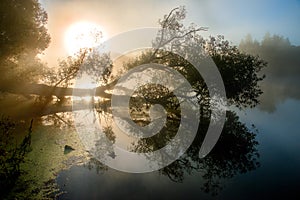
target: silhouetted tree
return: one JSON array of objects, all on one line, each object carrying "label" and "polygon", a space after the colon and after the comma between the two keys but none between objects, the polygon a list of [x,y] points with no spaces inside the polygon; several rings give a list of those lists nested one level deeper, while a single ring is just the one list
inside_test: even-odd
[{"label": "silhouetted tree", "polygon": [[[203,159],[199,159],[199,151],[210,121],[210,108],[208,91],[204,81],[201,76],[188,60],[196,60],[200,62],[205,56],[211,56],[219,70],[223,79],[229,104],[239,108],[248,107],[254,107],[259,103],[258,98],[262,93],[258,83],[264,79],[264,75],[259,74],[262,68],[266,66],[266,62],[258,57],[242,52],[235,46],[233,46],[221,36],[204,39],[197,32],[205,29],[192,26],[185,28],[181,21],[185,16],[185,11],[182,7],[173,10],[160,21],[161,29],[157,37],[154,41],[154,49],[142,52],[140,56],[130,61],[124,65],[127,70],[134,68],[136,66],[149,63],[157,63],[175,69],[183,75],[193,87],[194,91],[202,110],[201,115],[201,120],[196,138],[186,153],[170,165],[159,171],[164,175],[166,175],[173,181],[183,181],[185,174],[191,174],[196,171],[201,171],[205,181],[202,188],[204,191],[216,194],[222,187],[219,181],[223,179],[230,178],[239,173],[244,173],[256,169],[259,165],[258,159],[259,155],[256,147],[258,144],[255,139],[255,131],[248,129],[245,124],[242,124],[236,114],[232,112],[227,112],[225,126],[217,144],[211,153]],[[134,94],[130,101],[131,115],[132,119],[139,125],[144,126],[151,122],[146,110],[152,105],[157,103],[163,105],[168,112],[166,124],[160,132],[154,136],[140,139],[133,144],[132,151],[144,153],[157,150],[165,146],[167,142],[171,140],[177,132],[180,122],[180,107],[179,102],[172,92],[163,86],[148,84],[139,88]],[[193,47],[198,45],[204,48],[203,52],[195,51]],[[143,120],[136,118],[137,113],[145,112]],[[178,52],[186,57],[178,56]]]},{"label": "silhouetted tree", "polygon": [[[205,84],[201,76],[187,60],[195,60],[200,63],[204,56],[211,56],[220,72],[224,82],[227,97],[229,102],[239,107],[252,107],[258,104],[258,98],[262,93],[258,83],[264,79],[264,75],[259,74],[262,68],[266,66],[266,62],[258,57],[242,52],[235,46],[221,36],[214,37],[212,36],[207,39],[203,38],[198,32],[206,29],[202,27],[199,28],[194,26],[185,27],[182,21],[185,17],[185,9],[181,7],[174,9],[160,21],[161,29],[157,36],[154,40],[153,45],[154,50],[146,51],[139,57],[125,65],[126,69],[130,69],[136,66],[147,63],[158,63],[173,68],[183,74],[195,90],[198,95],[206,93]],[[201,53],[200,48],[194,48],[198,46],[204,50]],[[186,57],[184,58],[179,56],[177,53]]]},{"label": "silhouetted tree", "polygon": [[42,65],[36,55],[46,49],[50,41],[50,37],[45,26],[47,21],[47,14],[41,7],[40,3],[36,0],[4,0],[0,2],[0,35],[1,33],[0,42],[0,68],[2,76],[1,77],[1,85],[8,82],[11,84],[17,83],[18,85],[20,81],[28,81],[32,80],[41,74],[42,69]]}]

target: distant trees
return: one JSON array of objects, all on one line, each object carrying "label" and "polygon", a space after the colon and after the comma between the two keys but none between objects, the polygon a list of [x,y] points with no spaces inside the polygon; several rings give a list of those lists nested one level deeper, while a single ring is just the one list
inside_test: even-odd
[{"label": "distant trees", "polygon": [[258,85],[263,89],[264,93],[259,99],[260,103],[259,108],[266,111],[271,112],[275,111],[278,104],[284,101],[289,98],[294,99],[300,99],[299,91],[298,87],[299,83],[300,69],[298,66],[300,65],[300,47],[291,44],[288,39],[278,35],[272,35],[268,33],[263,37],[262,41],[253,40],[250,34],[244,39],[240,42],[239,49],[243,52],[248,53],[254,56],[258,56],[268,62],[268,67],[262,70],[259,74],[265,73],[267,76],[265,80]]}]

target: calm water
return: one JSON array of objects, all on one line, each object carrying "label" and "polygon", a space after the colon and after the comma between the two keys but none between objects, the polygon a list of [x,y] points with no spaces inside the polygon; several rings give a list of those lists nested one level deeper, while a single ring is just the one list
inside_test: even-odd
[{"label": "calm water", "polygon": [[132,174],[120,172],[109,168],[105,170],[99,169],[99,165],[91,163],[90,164],[73,166],[70,169],[62,171],[58,174],[57,181],[61,190],[66,192],[59,197],[59,199],[150,199],[185,199],[183,198],[196,199],[269,199],[279,198],[286,199],[295,197],[300,186],[300,174],[298,171],[300,168],[300,147],[299,143],[300,139],[299,127],[300,112],[300,101],[289,99],[277,105],[276,111],[270,113],[262,111],[257,108],[244,111],[237,111],[241,122],[245,123],[249,128],[253,123],[258,130],[256,140],[259,144],[257,148],[259,155],[258,159],[260,166],[245,173],[238,172],[231,177],[223,178],[215,178],[219,182],[214,190],[206,191],[203,188],[204,181],[202,172],[191,171],[191,174],[185,173],[181,181],[174,182],[169,177],[158,172],[154,172],[142,174]]}]

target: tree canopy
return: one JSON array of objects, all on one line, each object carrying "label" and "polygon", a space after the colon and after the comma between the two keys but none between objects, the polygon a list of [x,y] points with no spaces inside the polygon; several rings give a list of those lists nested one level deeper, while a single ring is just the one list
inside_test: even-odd
[{"label": "tree canopy", "polygon": [[[201,76],[187,60],[197,60],[199,63],[203,58],[203,56],[211,56],[222,76],[226,91],[226,95],[230,103],[238,107],[253,107],[259,103],[258,97],[263,93],[259,86],[259,82],[264,79],[264,75],[259,74],[260,70],[265,67],[267,63],[258,57],[241,51],[235,45],[231,45],[229,41],[225,40],[223,36],[203,38],[200,31],[205,31],[207,28],[192,26],[188,27],[184,26],[183,21],[186,11],[182,6],[173,10],[160,21],[161,29],[153,43],[153,51],[144,52],[142,55],[133,61],[127,63],[126,68],[129,69],[141,64],[155,62],[173,68],[183,74],[189,82],[194,88],[197,94],[205,94],[204,90],[205,84]],[[203,47],[204,52],[195,51],[195,46]],[[177,54],[185,55],[185,59]]]},{"label": "tree canopy", "polygon": [[38,76],[42,72],[41,64],[37,58],[36,55],[40,53],[47,48],[50,41],[50,37],[45,26],[47,22],[47,13],[42,8],[40,4],[37,0],[4,0],[0,2],[0,14],[1,12],[0,21],[0,68],[2,76],[1,77],[2,84],[13,84],[13,82],[32,80],[33,76]]},{"label": "tree canopy", "polygon": [[48,45],[50,41],[50,37],[45,26],[47,22],[47,14],[41,7],[40,3],[36,0],[2,0],[0,6],[0,12],[2,13],[0,19],[0,31],[1,35],[0,44],[1,51],[0,57],[14,57],[25,52],[27,53],[32,52],[37,53],[41,53]]}]

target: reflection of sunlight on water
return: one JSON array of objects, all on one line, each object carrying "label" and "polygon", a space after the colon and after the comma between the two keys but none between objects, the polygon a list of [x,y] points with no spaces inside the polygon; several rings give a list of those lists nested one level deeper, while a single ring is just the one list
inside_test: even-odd
[{"label": "reflection of sunlight on water", "polygon": [[[102,138],[106,137],[104,129],[110,127],[112,131],[112,133],[115,138],[114,144],[119,147],[128,150],[132,148],[133,142],[137,142],[137,138],[135,138],[121,131],[115,123],[111,115],[106,113],[106,114],[103,113],[101,114],[94,110],[88,109],[73,111],[77,117],[75,122],[77,127],[77,131],[79,131],[79,135],[83,142],[86,146],[88,150],[92,149],[96,147],[95,141],[100,140]],[[107,146],[104,139],[102,145]]]},{"label": "reflection of sunlight on water", "polygon": [[104,99],[100,97],[92,96],[86,96],[80,97],[76,96],[72,96],[71,98],[74,103],[95,103],[102,102]]},{"label": "reflection of sunlight on water", "polygon": [[[128,150],[130,150],[132,147],[133,142],[137,142],[138,139],[131,136],[125,132],[124,132],[121,130],[120,129],[113,119],[113,118],[114,117],[109,114],[97,114],[99,115],[95,115],[96,119],[95,123],[99,123],[103,129],[105,127],[110,127],[112,128],[112,132],[115,137],[115,145],[121,148]],[[130,132],[130,128],[126,131]]]},{"label": "reflection of sunlight on water", "polygon": [[43,116],[41,118],[42,125],[46,126],[50,126],[55,125],[57,128],[61,128],[69,126],[73,123],[73,117],[72,112],[59,112],[54,114]]},{"label": "reflection of sunlight on water", "polygon": [[[81,75],[83,76],[77,78],[75,84],[75,88],[82,89],[92,89],[97,87],[101,84],[100,83],[96,83],[92,77],[86,74]],[[72,96],[72,100],[73,102],[77,102],[91,103],[101,101],[101,98],[99,97],[94,97],[90,95],[86,95],[88,96],[82,96],[80,97],[76,96]]]},{"label": "reflection of sunlight on water", "polygon": [[77,102],[83,102],[81,101],[88,103],[92,101],[92,96],[87,96],[79,97],[73,96],[72,99],[72,101]]}]

